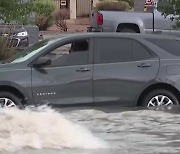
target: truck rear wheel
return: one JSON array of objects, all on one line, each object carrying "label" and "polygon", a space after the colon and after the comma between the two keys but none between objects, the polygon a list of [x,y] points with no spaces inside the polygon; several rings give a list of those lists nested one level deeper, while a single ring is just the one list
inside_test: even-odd
[{"label": "truck rear wheel", "polygon": [[122,29],[117,31],[117,32],[126,33],[138,33],[134,30],[129,28],[124,28]]}]

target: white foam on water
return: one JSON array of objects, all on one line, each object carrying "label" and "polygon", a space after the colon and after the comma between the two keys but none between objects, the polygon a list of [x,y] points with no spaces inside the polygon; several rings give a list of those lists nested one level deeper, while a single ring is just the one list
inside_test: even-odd
[{"label": "white foam on water", "polygon": [[14,151],[22,149],[27,147],[30,148],[40,149],[45,148],[56,148],[58,149],[65,148],[92,149],[105,148],[107,147],[106,143],[101,140],[93,135],[88,129],[84,127],[74,123],[68,120],[61,114],[50,109],[46,108],[40,108],[33,111],[30,109],[23,110],[13,109],[1,109],[0,112],[0,151]]}]

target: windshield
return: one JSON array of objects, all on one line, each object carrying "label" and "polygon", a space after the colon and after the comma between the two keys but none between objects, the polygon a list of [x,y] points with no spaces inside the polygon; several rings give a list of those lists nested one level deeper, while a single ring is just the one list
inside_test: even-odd
[{"label": "windshield", "polygon": [[22,62],[27,60],[38,53],[51,44],[55,42],[55,40],[45,40],[40,42],[39,42],[36,44],[24,50],[19,52],[15,55],[8,59],[9,60],[3,61],[6,63],[17,63]]}]

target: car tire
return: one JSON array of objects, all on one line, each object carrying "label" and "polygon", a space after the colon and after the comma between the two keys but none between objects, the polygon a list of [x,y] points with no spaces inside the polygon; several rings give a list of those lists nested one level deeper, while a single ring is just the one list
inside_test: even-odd
[{"label": "car tire", "polygon": [[154,90],[147,94],[142,101],[142,106],[149,108],[159,106],[163,106],[163,105],[167,106],[172,105],[179,105],[179,102],[176,96],[171,92],[167,90],[163,89],[156,89],[158,90]]},{"label": "car tire", "polygon": [[138,33],[134,30],[129,28],[124,28],[119,30],[118,31],[118,32],[125,33]]},{"label": "car tire", "polygon": [[[8,92],[0,92],[0,106],[3,108],[7,107],[8,108],[12,107],[16,107],[20,109],[23,109],[24,108],[22,104],[21,103],[21,99],[12,93]],[[14,106],[13,104],[14,102]]]}]

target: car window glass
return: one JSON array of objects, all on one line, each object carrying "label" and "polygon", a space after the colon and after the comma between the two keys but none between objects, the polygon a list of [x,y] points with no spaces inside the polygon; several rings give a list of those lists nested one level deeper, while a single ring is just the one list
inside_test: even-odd
[{"label": "car window glass", "polygon": [[22,51],[16,54],[10,58],[5,61],[8,63],[15,63],[22,62],[28,59],[37,54],[43,50],[48,46],[56,42],[56,40],[45,40],[40,42],[39,42]]},{"label": "car window glass", "polygon": [[120,38],[106,38],[104,39],[102,38],[98,40],[98,44],[99,58],[99,62],[97,63],[107,63],[124,62],[131,61],[132,59],[133,54],[132,53],[132,42],[134,42],[130,39]]},{"label": "car window glass", "polygon": [[174,55],[179,56],[180,56],[180,41],[178,40],[164,39],[147,39],[148,41],[154,44],[164,50]]},{"label": "car window glass", "polygon": [[151,52],[144,46],[138,42],[137,41],[133,41],[133,59],[136,61],[150,59],[156,57],[154,56],[156,55]]},{"label": "car window glass", "polygon": [[87,40],[79,40],[81,41],[77,41],[71,42],[67,44],[61,46],[57,48],[50,52],[46,55],[44,55],[52,60],[52,62],[51,66],[68,66],[79,65],[83,65],[88,64],[89,45],[89,41]]}]

